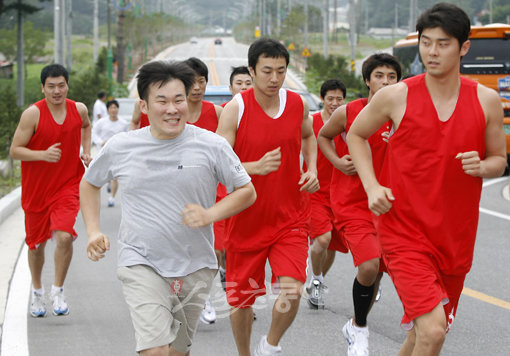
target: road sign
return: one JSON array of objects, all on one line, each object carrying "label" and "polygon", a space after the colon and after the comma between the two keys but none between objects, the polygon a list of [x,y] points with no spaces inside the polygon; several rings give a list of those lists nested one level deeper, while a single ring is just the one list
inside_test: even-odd
[{"label": "road sign", "polygon": [[302,54],[301,52],[302,57],[310,57],[311,55],[310,50],[309,52],[308,48],[305,47],[302,52]]},{"label": "road sign", "polygon": [[293,42],[291,42],[288,47],[288,50],[292,51],[296,49],[296,48]]}]

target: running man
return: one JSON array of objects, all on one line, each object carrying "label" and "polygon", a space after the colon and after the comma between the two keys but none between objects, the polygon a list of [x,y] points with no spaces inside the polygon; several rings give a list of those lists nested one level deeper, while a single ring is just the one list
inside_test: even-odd
[{"label": "running man", "polygon": [[[195,73],[194,83],[190,89],[189,94],[187,99],[189,111],[188,123],[208,130],[215,133],[218,126],[218,120],[222,110],[222,107],[214,104],[203,99],[208,79],[208,69],[205,63],[196,57],[191,57],[184,61]],[[223,246],[225,223],[223,220],[214,223],[214,240],[215,250],[218,261],[218,267],[224,264],[223,259]],[[216,312],[209,297],[204,306],[200,319],[205,324],[213,324],[216,320]],[[227,193],[224,185],[219,184],[217,192],[217,201],[221,200]]]},{"label": "running man", "polygon": [[[503,172],[506,164],[503,112],[496,92],[468,79],[458,76],[461,59],[469,50],[470,21],[463,10],[451,4],[439,3],[422,13],[417,23],[420,56],[427,70],[424,74],[407,79],[393,86],[381,89],[361,112],[348,133],[347,140],[354,164],[368,196],[369,207],[378,217],[378,231],[384,259],[404,309],[401,325],[409,333],[398,355],[439,355],[447,333],[453,322],[466,275],[471,268],[479,214],[478,210],[483,178],[499,177]],[[380,127],[391,120],[394,132],[390,137],[380,177],[374,172],[370,150],[366,142]]]},{"label": "running man", "polygon": [[[233,67],[229,78],[229,89],[233,96],[252,87],[253,83],[249,70],[248,66],[239,66],[237,67]],[[228,102],[225,102],[220,106],[225,107]]]},{"label": "running man", "polygon": [[[362,66],[362,74],[369,91],[369,98],[360,98],[341,107],[335,111],[319,133],[318,142],[323,153],[337,169],[333,173],[331,187],[331,201],[336,220],[336,227],[345,240],[351,252],[354,264],[358,269],[352,288],[354,311],[354,317],[345,324],[342,331],[349,344],[348,351],[349,356],[369,354],[367,316],[374,302],[384,267],[380,265],[381,252],[372,214],[368,207],[367,196],[344,143],[343,139],[336,139],[337,146],[333,146],[333,139],[344,137],[359,113],[372,99],[376,92],[385,87],[397,83],[401,76],[401,68],[397,59],[391,55],[384,53],[372,55],[365,60]],[[389,126],[386,122],[370,137],[369,141],[373,154],[373,158],[376,174],[380,171],[387,145],[386,141],[389,131]]]},{"label": "running man", "polygon": [[[253,42],[248,51],[248,62],[253,82],[253,87],[239,94],[224,108],[217,133],[225,137],[232,146],[249,174],[257,191],[258,199],[252,207],[228,220],[226,245],[227,257],[227,299],[231,307],[230,321],[239,356],[251,356],[250,347],[251,328],[253,321],[253,304],[257,297],[265,294],[265,266],[268,259],[273,272],[273,287],[281,291],[273,307],[272,322],[267,336],[262,336],[254,355],[276,355],[281,349],[279,343],[284,333],[292,323],[298,310],[303,284],[306,280],[306,269],[308,253],[307,218],[309,210],[303,208],[303,194],[313,193],[319,189],[316,166],[317,144],[308,115],[308,106],[299,95],[282,88],[289,62],[289,54],[285,47],[276,40],[265,38]],[[300,173],[300,152],[302,153],[309,171]]]},{"label": "running man", "polygon": [[[34,317],[42,317],[46,316],[45,294],[41,278],[45,257],[46,241],[53,237],[57,241],[54,255],[55,267],[55,276],[51,291],[54,315],[67,315],[70,311],[64,295],[64,283],[73,254],[73,242],[77,236],[74,226],[79,209],[79,184],[84,172],[83,162],[87,167],[91,160],[90,150],[91,134],[91,127],[86,106],[82,103],[67,99],[69,74],[62,65],[52,64],[43,68],[41,72],[41,87],[45,98],[32,105],[23,112],[13,138],[10,154],[13,159],[21,160],[22,176],[22,206],[25,216],[26,242],[29,248],[28,259],[32,280],[30,314]],[[80,148],[84,149],[80,156]]]},{"label": "running man", "polygon": [[[118,118],[119,104],[115,99],[107,102],[106,107],[107,105],[108,116],[96,123],[92,130],[92,142],[100,149],[105,145],[108,140],[118,133],[128,131],[128,124]],[[113,179],[110,183],[110,196],[108,199],[108,207],[115,207],[115,198],[118,187],[118,181]]]},{"label": "running man", "polygon": [[[313,308],[324,308],[323,292],[325,288],[324,283],[324,277],[331,266],[335,256],[335,250],[347,253],[348,251],[334,227],[334,215],[331,208],[330,195],[330,183],[333,169],[332,165],[319,149],[317,159],[318,178],[320,185],[320,189],[310,196],[311,206],[310,237],[313,241],[310,253],[312,270],[312,277],[309,285],[306,289],[308,296],[309,305]],[[343,82],[337,79],[328,79],[322,85],[320,91],[320,97],[324,106],[322,111],[312,115],[313,119],[313,129],[316,137],[323,126],[330,118],[333,112],[339,107],[343,105],[346,94],[346,88]]]},{"label": "running man", "polygon": [[[80,186],[83,216],[89,239],[87,249],[88,257],[94,261],[101,259],[109,248],[109,239],[100,230],[100,187],[112,179],[119,179],[123,186],[137,189],[125,189],[123,194],[122,217],[119,234],[118,274],[130,312],[136,335],[136,350],[142,355],[168,355],[183,356],[189,354],[199,317],[217,271],[217,262],[213,247],[213,222],[234,215],[255,202],[256,194],[248,176],[229,144],[218,135],[186,123],[188,112],[186,99],[195,75],[188,66],[181,62],[172,64],[164,61],[152,61],[141,67],[137,76],[141,110],[149,116],[150,126],[116,135],[107,142],[85,175]],[[231,193],[215,205],[216,189],[220,181],[226,185]]]}]

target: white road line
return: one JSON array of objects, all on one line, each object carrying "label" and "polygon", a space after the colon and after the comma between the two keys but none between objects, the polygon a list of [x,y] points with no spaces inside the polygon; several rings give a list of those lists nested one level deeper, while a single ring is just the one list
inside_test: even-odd
[{"label": "white road line", "polygon": [[4,321],[0,355],[4,356],[29,356],[27,336],[27,308],[31,284],[27,257],[27,246],[25,243],[17,263],[10,287],[9,292]]},{"label": "white road line", "polygon": [[510,215],[508,215],[500,213],[480,207],[479,210],[482,213],[490,215],[503,219],[510,221]]},{"label": "white road line", "polygon": [[499,177],[501,178],[490,179],[492,180],[487,180],[487,181],[483,183],[483,187],[487,187],[501,182],[510,179],[507,177]]}]

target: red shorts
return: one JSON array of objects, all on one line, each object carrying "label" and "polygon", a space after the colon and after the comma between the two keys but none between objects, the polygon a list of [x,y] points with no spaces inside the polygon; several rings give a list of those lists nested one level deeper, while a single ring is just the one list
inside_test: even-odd
[{"label": "red shorts", "polygon": [[80,207],[78,195],[68,195],[62,197],[54,202],[44,210],[39,212],[31,212],[25,211],[25,219],[26,241],[29,249],[36,249],[38,245],[45,242],[52,237],[53,231],[62,231],[70,233],[74,240],[77,236],[74,226],[78,212]]},{"label": "red shorts", "polygon": [[361,220],[351,220],[337,225],[339,231],[346,243],[352,255],[354,264],[357,267],[362,263],[372,259],[381,257],[381,250],[379,241],[375,227],[371,221]]},{"label": "red shorts", "polygon": [[332,209],[324,200],[324,198],[317,198],[313,193],[311,196],[311,210],[310,233],[310,239],[314,239],[319,236],[331,231],[332,235],[328,249],[338,251],[343,253],[347,253],[348,249],[343,237],[339,234],[334,225],[334,217]]},{"label": "red shorts", "polygon": [[242,252],[233,252],[227,249],[227,256],[226,277],[227,285],[226,290],[227,300],[230,305],[237,308],[247,308],[252,306],[258,296],[266,295],[265,278],[265,269],[266,261],[269,260],[273,275],[272,278],[273,283],[278,278],[282,276],[290,277],[305,283],[306,279],[306,275],[308,252],[308,243],[307,234],[300,230],[292,231],[287,230],[286,233],[282,234],[273,244],[261,250]]},{"label": "red shorts", "polygon": [[224,249],[224,236],[225,230],[226,220],[220,220],[222,221],[218,221],[213,224],[214,234],[214,249],[223,251]]},{"label": "red shorts", "polygon": [[[224,250],[224,236],[225,232],[226,220],[222,220],[214,223],[213,226],[215,239],[214,242],[214,246],[215,250]],[[227,194],[226,187],[220,183],[217,188],[216,198],[216,202],[224,198]]]},{"label": "red shorts", "polygon": [[385,254],[384,258],[387,265],[388,273],[391,277],[404,308],[404,315],[400,324],[404,330],[409,330],[413,328],[414,324],[413,320],[420,316],[430,312],[440,303],[443,303],[445,313],[447,322],[447,331],[453,323],[456,314],[458,302],[463,289],[465,275],[454,276],[442,274],[431,256],[425,253],[410,251],[405,252]]}]

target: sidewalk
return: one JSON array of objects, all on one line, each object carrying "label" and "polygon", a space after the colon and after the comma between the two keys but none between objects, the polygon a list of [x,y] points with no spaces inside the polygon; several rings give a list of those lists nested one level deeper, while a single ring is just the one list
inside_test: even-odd
[{"label": "sidewalk", "polygon": [[2,335],[6,304],[13,272],[15,267],[25,238],[24,221],[24,215],[21,206],[21,188],[17,188],[6,196],[0,199],[0,294],[0,335]]}]

